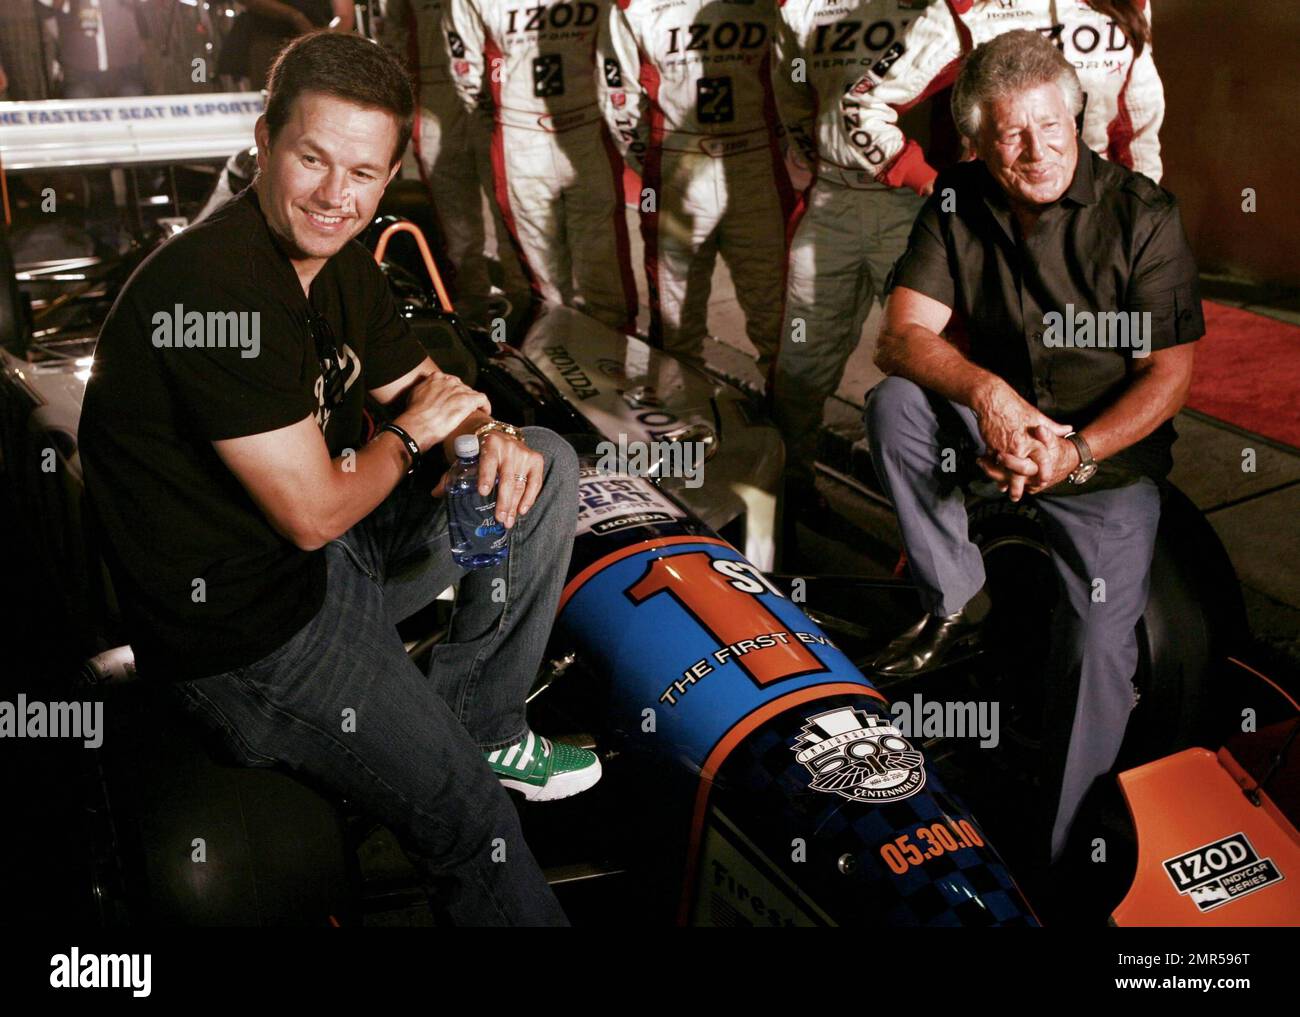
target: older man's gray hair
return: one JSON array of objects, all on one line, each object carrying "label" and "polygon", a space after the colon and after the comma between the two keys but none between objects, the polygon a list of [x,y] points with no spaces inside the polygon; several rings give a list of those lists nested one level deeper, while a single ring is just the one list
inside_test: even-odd
[{"label": "older man's gray hair", "polygon": [[951,104],[953,116],[960,134],[973,140],[979,133],[985,104],[1006,95],[1020,93],[1044,84],[1055,83],[1060,87],[1067,106],[1075,117],[1083,108],[1083,92],[1074,68],[1052,42],[1039,33],[1028,30],[1015,30],[998,36],[976,47],[968,56],[953,89]]}]

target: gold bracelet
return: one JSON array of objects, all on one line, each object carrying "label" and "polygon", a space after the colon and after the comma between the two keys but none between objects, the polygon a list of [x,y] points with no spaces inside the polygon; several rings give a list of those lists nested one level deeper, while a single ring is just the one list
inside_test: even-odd
[{"label": "gold bracelet", "polygon": [[475,434],[481,444],[486,435],[493,432],[501,433],[527,446],[523,431],[506,422],[492,420],[476,429]]}]

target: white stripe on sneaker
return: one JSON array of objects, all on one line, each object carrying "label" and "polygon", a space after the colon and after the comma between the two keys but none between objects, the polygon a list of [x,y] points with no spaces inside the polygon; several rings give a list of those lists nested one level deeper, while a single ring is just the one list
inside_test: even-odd
[{"label": "white stripe on sneaker", "polygon": [[523,749],[514,767],[522,772],[527,770],[531,763],[534,743],[534,736],[530,730],[523,745]]},{"label": "white stripe on sneaker", "polygon": [[519,752],[521,745],[519,742],[510,747],[506,755],[502,761],[502,765],[509,767],[513,765],[513,760]]}]

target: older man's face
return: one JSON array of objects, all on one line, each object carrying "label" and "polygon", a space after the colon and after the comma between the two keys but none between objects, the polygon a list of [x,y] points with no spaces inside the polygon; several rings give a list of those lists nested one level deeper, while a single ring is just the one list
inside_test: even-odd
[{"label": "older man's face", "polygon": [[1023,92],[1002,96],[986,104],[977,146],[978,154],[1012,201],[1024,205],[1042,205],[1058,200],[1069,187],[1075,170],[1078,154],[1074,121],[1061,90],[1055,83],[1047,83]]}]

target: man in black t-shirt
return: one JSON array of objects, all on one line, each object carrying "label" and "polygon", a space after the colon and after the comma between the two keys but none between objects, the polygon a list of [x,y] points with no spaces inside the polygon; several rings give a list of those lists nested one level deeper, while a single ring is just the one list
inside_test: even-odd
[{"label": "man in black t-shirt", "polygon": [[[564,919],[524,841],[503,781],[533,799],[562,797],[590,787],[601,774],[595,754],[537,737],[527,729],[523,708],[554,618],[576,524],[577,456],[558,436],[540,427],[518,430],[491,420],[487,398],[438,370],[411,335],[376,265],[354,238],[370,221],[409,137],[413,103],[405,72],[383,49],[358,37],[319,32],[296,41],[276,62],[266,112],[256,127],[259,175],[245,192],[147,258],[124,288],[103,327],[79,431],[88,495],[143,678],[162,682],[247,765],[280,765],[310,775],[371,811],[400,835],[429,875],[451,879],[446,908],[461,923],[554,924]],[[445,500],[403,480],[424,452],[476,432],[481,440],[480,493],[498,481],[497,518],[514,531],[507,563],[465,574],[450,558]],[[427,674],[411,663],[393,626],[459,580],[459,594],[448,640],[434,649]],[[364,442],[362,408],[365,394],[400,413]]]},{"label": "man in black t-shirt", "polygon": [[[1041,854],[1059,859],[1081,802],[1093,781],[1113,766],[1135,701],[1136,624],[1145,609],[1160,508],[1158,484],[1170,470],[1174,416],[1187,396],[1195,341],[1204,333],[1195,266],[1174,199],[1146,177],[1103,160],[1078,142],[1075,125],[1083,99],[1076,73],[1051,42],[1032,32],[1016,30],[974,49],[953,91],[954,120],[981,157],[943,173],[914,225],[907,250],[895,266],[875,362],[890,376],[872,391],[865,411],[873,464],[898,513],[907,557],[927,614],[879,655],[874,669],[889,676],[911,676],[952,662],[973,649],[989,606],[982,553],[970,540],[957,467],[962,447],[1013,502],[1029,493],[1050,542],[1060,590],[1043,680],[1047,695]],[[955,316],[963,320],[971,341],[965,353],[939,336]]]}]

